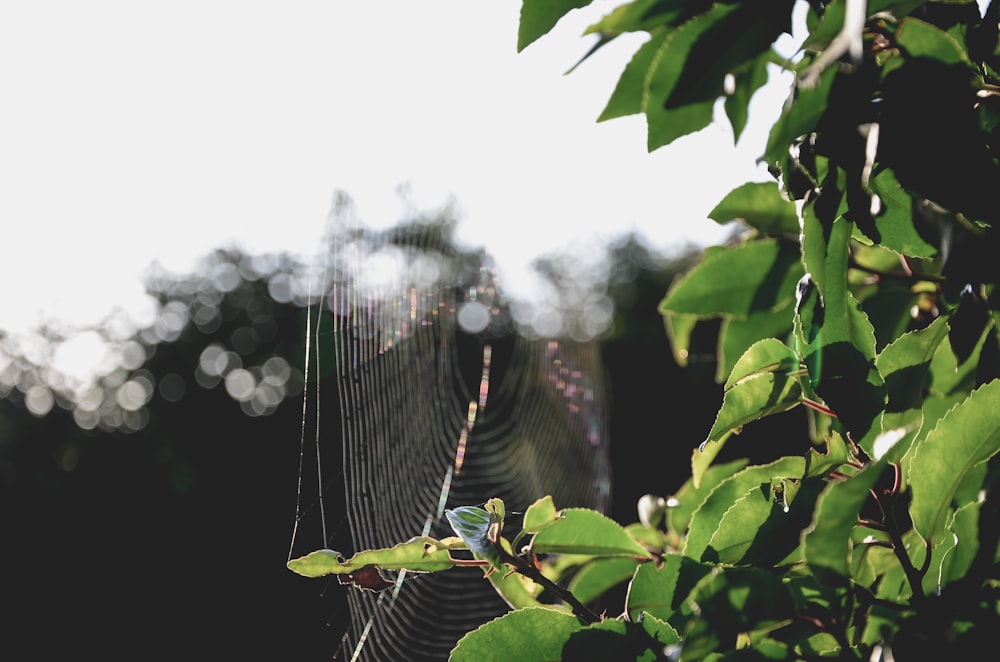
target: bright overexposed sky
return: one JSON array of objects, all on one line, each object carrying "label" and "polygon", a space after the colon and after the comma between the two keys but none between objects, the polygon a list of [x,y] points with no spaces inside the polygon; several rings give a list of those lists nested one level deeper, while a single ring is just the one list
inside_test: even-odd
[{"label": "bright overexposed sky", "polygon": [[[648,155],[641,116],[595,123],[622,69],[642,39],[619,39],[568,76],[562,75],[593,43],[581,31],[618,2],[598,2],[565,18],[549,36],[516,54],[519,0],[447,0],[369,2],[218,0],[139,2],[132,0],[38,0],[0,4],[0,266],[0,329],[15,329],[50,316],[86,324],[118,305],[136,305],[142,298],[142,272],[154,259],[177,272],[192,269],[198,257],[215,247],[236,244],[251,252],[317,252],[335,190],[354,197],[361,219],[385,226],[401,214],[396,187],[407,182],[417,204],[436,208],[453,195],[461,212],[460,240],[489,248],[512,283],[530,258],[583,238],[637,230],[659,247],[677,245],[685,236],[707,241],[724,235],[705,215],[726,192],[747,180],[763,178],[753,161],[763,148],[764,134],[752,128],[738,151],[724,122]],[[772,114],[784,93],[779,84],[763,105]]]}]

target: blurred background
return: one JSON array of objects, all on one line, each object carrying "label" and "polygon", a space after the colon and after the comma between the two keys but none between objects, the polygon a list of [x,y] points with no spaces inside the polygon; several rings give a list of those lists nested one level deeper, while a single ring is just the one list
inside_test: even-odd
[{"label": "blurred background", "polygon": [[[0,84],[8,100],[0,111],[0,212],[4,277],[0,282],[0,541],[0,657],[7,659],[328,659],[339,647],[344,621],[343,586],[296,576],[285,568],[295,516],[305,375],[306,305],[322,295],[309,286],[327,250],[326,221],[346,190],[365,223],[381,229],[435,221],[457,251],[495,260],[520,332],[596,339],[605,358],[611,403],[610,444],[615,474],[612,514],[632,522],[640,494],[675,490],[688,472],[688,457],[710,427],[722,395],[713,375],[713,325],[702,325],[685,372],[673,360],[656,306],[674,277],[696,258],[701,247],[733,232],[704,219],[723,194],[745,181],[767,177],[753,163],[763,144],[762,126],[785,94],[780,83],[761,92],[746,135],[736,146],[724,122],[648,155],[641,117],[594,123],[637,42],[620,39],[568,76],[561,76],[591,44],[579,35],[616,2],[602,2],[567,17],[549,37],[516,54],[518,2],[332,3],[304,0],[277,10],[266,3],[186,1],[155,7],[113,0],[84,3],[54,0],[0,6]],[[327,384],[324,407],[335,411],[336,388]]]}]

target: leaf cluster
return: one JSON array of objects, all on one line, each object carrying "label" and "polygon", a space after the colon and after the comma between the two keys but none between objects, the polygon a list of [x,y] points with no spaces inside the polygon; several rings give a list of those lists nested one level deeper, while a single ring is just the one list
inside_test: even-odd
[{"label": "leaf cluster", "polygon": [[[458,539],[412,541],[371,556],[346,560],[333,553],[291,562],[296,571],[353,573],[361,566],[435,572],[442,565],[479,564],[514,610],[468,634],[453,651],[453,659],[600,659],[854,659],[973,654],[986,647],[999,623],[1000,512],[994,502],[1000,434],[1000,356],[998,282],[997,128],[1000,118],[999,2],[990,2],[983,16],[974,1],[843,0],[809,1],[802,48],[790,61],[776,55],[772,44],[792,28],[792,0],[634,0],[615,9],[587,30],[599,39],[586,57],[625,32],[649,35],[625,69],[600,119],[643,113],[651,150],[707,126],[720,99],[736,136],[745,128],[748,101],[775,66],[793,75],[795,84],[761,156],[777,181],[744,185],[731,192],[709,215],[718,223],[741,222],[746,230],[738,241],[706,250],[702,260],[672,285],[660,305],[674,354],[682,364],[699,325],[718,320],[717,374],[725,394],[715,423],[692,452],[691,477],[671,497],[643,497],[639,523],[624,528],[594,511],[557,509],[547,497],[531,506],[513,537],[504,533],[505,514],[500,500],[447,512]],[[810,413],[798,452],[758,464],[718,457],[744,426],[800,406]],[[526,47],[586,0],[523,0],[518,48]],[[618,614],[595,613],[590,607],[622,583],[628,588]],[[463,548],[472,559],[454,557]]]}]

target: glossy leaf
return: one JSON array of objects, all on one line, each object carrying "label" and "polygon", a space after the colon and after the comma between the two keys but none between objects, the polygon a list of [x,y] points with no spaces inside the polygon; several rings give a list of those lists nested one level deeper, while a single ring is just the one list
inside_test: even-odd
[{"label": "glossy leaf", "polygon": [[808,524],[822,481],[813,480],[801,485],[798,480],[785,478],[768,485],[758,485],[750,489],[726,511],[702,556],[702,560],[731,565],[751,565],[767,567],[780,563],[798,547],[801,530]]},{"label": "glossy leaf", "polygon": [[965,480],[977,465],[993,457],[1000,449],[1000,381],[994,381],[971,393],[969,397],[946,414],[928,435],[914,444],[911,450],[912,458],[909,464],[909,480],[913,494],[910,512],[914,527],[924,540],[935,542],[941,539],[947,519],[950,515],[953,499]]}]

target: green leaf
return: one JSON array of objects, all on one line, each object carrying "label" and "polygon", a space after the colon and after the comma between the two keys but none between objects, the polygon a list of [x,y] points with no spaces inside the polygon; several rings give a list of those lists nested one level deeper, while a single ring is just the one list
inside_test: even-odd
[{"label": "green leaf", "polygon": [[948,331],[947,318],[939,317],[927,327],[901,335],[881,352],[876,360],[876,365],[885,382],[887,394],[887,404],[882,419],[880,437],[874,441],[872,450],[877,460],[893,449],[889,460],[898,461],[920,429],[923,419],[924,386],[933,357]]},{"label": "green leaf", "polygon": [[552,607],[552,605],[543,605],[536,599],[537,587],[532,581],[521,574],[514,572],[507,572],[497,571],[489,574],[487,579],[504,601],[513,609],[519,609],[544,606]]},{"label": "green leaf", "polygon": [[772,311],[757,311],[749,313],[746,318],[724,317],[720,328],[718,342],[716,382],[724,383],[732,371],[739,358],[756,342],[769,338],[786,338],[793,327],[794,313],[794,306],[790,304]]},{"label": "green leaf", "polygon": [[[798,481],[783,479],[772,484],[760,484],[751,488],[726,511],[702,556],[702,560],[730,565],[751,565],[767,567],[777,564],[793,552],[799,543],[800,532],[809,523],[815,501],[823,482],[819,480],[807,481],[799,487]],[[784,492],[798,488],[794,498]]]},{"label": "green leaf", "polygon": [[912,17],[907,17],[901,23],[895,34],[896,43],[903,48],[911,58],[930,58],[946,64],[964,64],[975,70],[975,67],[962,45],[953,37],[934,25]]},{"label": "green leaf", "polygon": [[780,577],[768,571],[752,568],[724,568],[717,571],[707,576],[693,592],[690,598],[699,608],[699,618],[693,621],[687,633],[683,655],[686,660],[702,660],[713,651],[726,651],[736,648],[737,636],[759,629],[767,629],[783,621],[796,618],[794,599]]},{"label": "green leaf", "polygon": [[771,52],[757,57],[732,71],[734,78],[734,86],[731,94],[727,95],[724,102],[724,109],[733,129],[734,141],[738,141],[747,125],[749,114],[749,104],[755,92],[766,84],[768,77],[767,65],[776,57],[776,53]]},{"label": "green leaf", "polygon": [[699,582],[712,571],[712,566],[700,563],[690,558],[673,553],[663,555],[663,564],[659,567],[650,563],[643,564],[638,567],[630,584],[626,600],[626,611],[631,619],[635,620],[644,612],[665,621],[670,620],[678,610],[683,609],[686,598]]},{"label": "green leaf", "polygon": [[706,253],[703,260],[673,285],[660,305],[661,311],[706,316],[725,314],[744,318],[752,312],[776,310],[786,305],[794,298],[794,285],[803,274],[797,248],[792,245],[769,239],[764,239]]},{"label": "green leaf", "polygon": [[691,347],[692,334],[700,319],[698,315],[688,315],[676,313],[664,309],[659,310],[664,318],[665,329],[670,342],[673,355],[675,360],[680,367],[686,367]]},{"label": "green leaf", "polygon": [[930,258],[938,255],[938,249],[926,241],[914,227],[913,218],[913,197],[900,185],[892,169],[882,168],[869,180],[872,191],[879,196],[883,204],[883,212],[874,218],[874,227],[877,235],[868,238],[884,247],[901,254],[915,257]]},{"label": "green leaf", "polygon": [[810,280],[803,279],[799,285],[796,321],[797,350],[808,368],[813,387],[835,413],[843,426],[868,453],[872,450],[864,441],[874,422],[884,409],[885,397],[884,383],[874,363],[875,351],[874,330],[860,305],[847,289],[847,273],[853,224],[839,215],[826,225],[812,204],[805,208],[803,216],[803,249]]},{"label": "green leaf", "polygon": [[522,5],[520,16],[517,51],[519,52],[551,30],[561,18],[571,10],[589,5],[593,0],[522,0]]},{"label": "green leaf", "polygon": [[390,548],[362,551],[345,560],[339,552],[327,549],[315,551],[305,556],[289,561],[287,567],[298,574],[313,578],[333,574],[347,574],[355,572],[367,566],[374,566],[387,570],[407,570],[413,572],[435,572],[451,568],[454,564],[449,555],[448,547],[441,545],[440,541],[425,537],[418,537]]},{"label": "green leaf", "polygon": [[667,105],[687,69],[698,64],[689,60],[693,49],[701,37],[720,21],[738,11],[740,4],[716,3],[706,13],[695,16],[667,34],[654,55],[645,82],[645,94],[643,98],[643,111],[646,115],[648,129],[647,148],[652,151],[680,137],[697,131],[711,124],[715,97]]},{"label": "green leaf", "polygon": [[784,109],[781,115],[770,131],[764,157],[764,161],[770,166],[777,166],[786,158],[790,145],[798,138],[813,131],[827,108],[828,98],[837,74],[836,68],[832,67],[825,70],[815,88],[799,88],[792,104]]},{"label": "green leaf", "polygon": [[536,533],[551,525],[558,520],[558,515],[552,497],[548,495],[537,500],[525,511],[523,523],[523,530],[527,533]]},{"label": "green leaf", "polygon": [[749,182],[734,189],[709,213],[709,217],[721,225],[738,219],[762,233],[774,236],[799,236],[799,222],[794,203],[784,198],[777,184],[773,182]]},{"label": "green leaf", "polygon": [[851,532],[857,524],[861,508],[870,496],[869,492],[879,478],[886,465],[885,459],[867,467],[853,477],[831,481],[819,496],[812,525],[803,533],[802,547],[804,560],[815,571],[828,571],[846,580],[851,562],[852,547]]},{"label": "green leaf", "polygon": [[573,577],[567,588],[580,602],[587,604],[595,600],[608,591],[632,578],[640,562],[633,558],[619,557],[597,558],[583,565]]},{"label": "green leaf", "polygon": [[797,480],[802,478],[805,472],[805,461],[803,457],[785,457],[768,464],[748,467],[734,474],[722,482],[711,492],[692,517],[683,553],[697,560],[701,559],[722,518],[732,505],[749,491],[762,485],[771,485],[774,481],[789,478]]},{"label": "green leaf", "polygon": [[598,122],[643,112],[647,91],[649,73],[658,55],[660,49],[671,36],[670,32],[660,31],[639,48],[625,67],[607,104],[598,118]]},{"label": "green leaf", "polygon": [[851,459],[851,454],[842,436],[833,430],[824,440],[826,449],[824,453],[814,447],[809,449],[806,457],[807,465],[806,478],[826,476],[831,471],[840,467]]},{"label": "green leaf", "polygon": [[795,0],[765,0],[732,3],[736,11],[731,11],[721,3],[714,6],[705,16],[706,22],[711,19],[711,24],[700,28],[700,33],[691,47],[683,68],[671,93],[664,104],[668,109],[706,102],[713,102],[724,93],[724,80],[726,76],[769,50],[775,39],[783,32],[791,32],[790,12]]},{"label": "green leaf", "polygon": [[[680,534],[685,534],[693,514],[701,505],[709,493],[721,482],[747,465],[749,460],[742,458],[723,464],[715,465],[699,471],[693,471],[691,478],[686,481],[673,497],[677,504],[667,510],[667,520],[668,530]],[[693,454],[696,459],[702,453],[695,448]]]},{"label": "green leaf", "polygon": [[489,561],[493,567],[497,567],[501,565],[498,551],[494,542],[491,538],[493,534],[493,527],[496,523],[496,517],[485,509],[472,506],[464,506],[445,510],[446,517],[457,535],[465,542],[469,549],[477,557]]},{"label": "green leaf", "polygon": [[453,662],[476,662],[517,660],[521,662],[548,662],[562,659],[563,648],[571,635],[584,627],[574,615],[548,608],[537,607],[512,611],[481,626],[462,637],[451,652],[449,660]]},{"label": "green leaf", "polygon": [[795,352],[776,339],[771,338],[760,341],[749,348],[736,364],[725,386],[723,404],[703,446],[710,442],[722,443],[729,433],[740,430],[745,424],[769,415],[787,410],[799,404],[802,394],[799,382],[799,362]]},{"label": "green leaf", "polygon": [[668,659],[663,655],[664,648],[668,645],[679,643],[680,637],[670,625],[653,617],[644,617],[633,622],[628,622],[622,619],[606,619],[583,628],[578,632],[572,634],[564,647],[561,660],[608,660],[621,659],[649,661]]},{"label": "green leaf", "polygon": [[593,510],[580,508],[572,508],[561,511],[561,518],[535,535],[531,544],[533,552],[537,554],[582,554],[594,556],[621,556],[645,559],[651,558],[649,552],[627,533],[623,527],[604,515]]},{"label": "green leaf", "polygon": [[623,32],[648,31],[663,25],[673,25],[677,19],[683,17],[690,8],[685,6],[685,0],[636,0],[616,7],[599,21],[586,29],[585,34],[597,33],[602,34],[619,34]]},{"label": "green leaf", "polygon": [[910,512],[914,527],[924,540],[935,543],[943,537],[946,520],[951,516],[952,501],[964,481],[978,464],[990,459],[1000,448],[1000,380],[996,380],[970,393],[969,397],[946,414],[928,435],[914,444],[911,450],[912,458],[909,464],[909,480],[913,496]]}]

